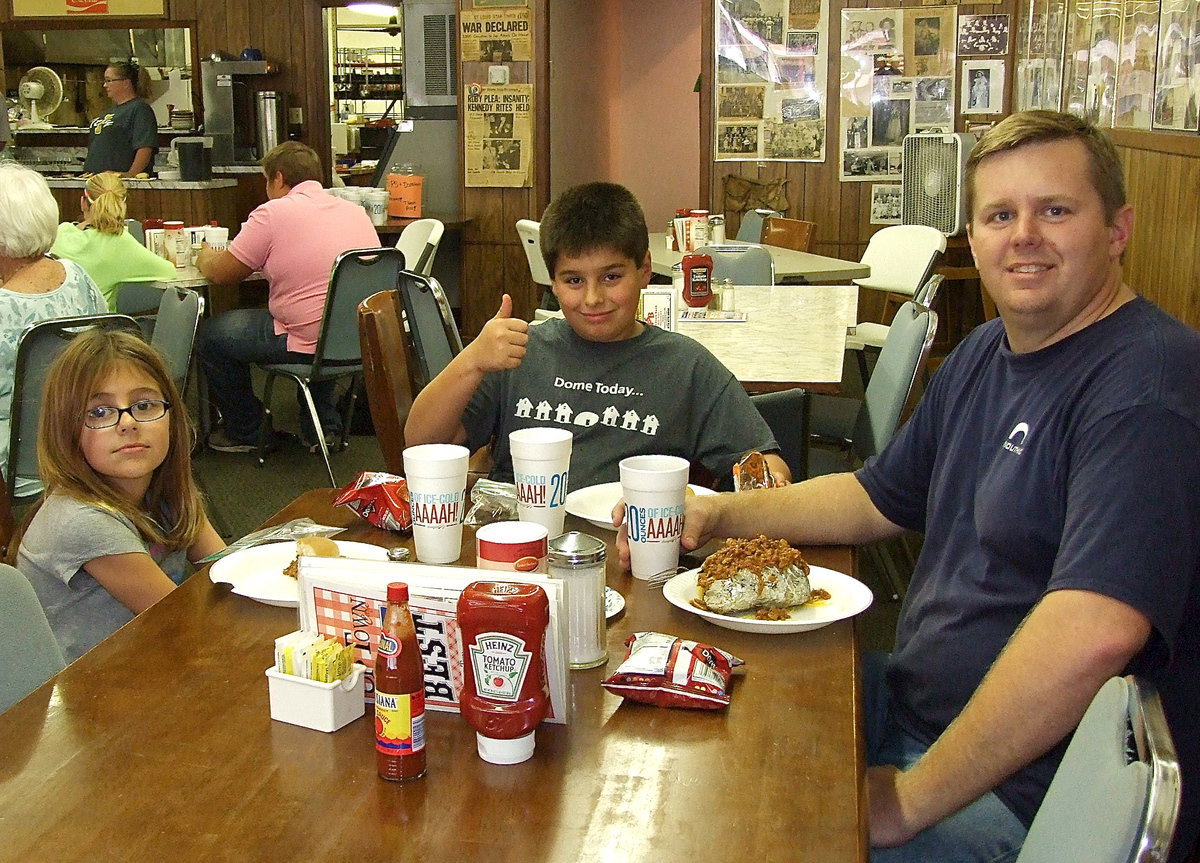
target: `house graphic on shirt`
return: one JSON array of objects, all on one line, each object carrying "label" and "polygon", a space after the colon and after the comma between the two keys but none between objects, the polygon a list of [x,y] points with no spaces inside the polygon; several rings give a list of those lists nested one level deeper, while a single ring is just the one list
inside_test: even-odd
[{"label": "house graphic on shirt", "polygon": [[547,401],[543,400],[537,405],[535,418],[539,421],[548,421],[551,413],[551,407]]},{"label": "house graphic on shirt", "polygon": [[637,412],[633,410],[629,410],[625,412],[622,424],[622,428],[626,430],[636,430],[640,418]]},{"label": "house graphic on shirt", "polygon": [[616,427],[620,414],[619,410],[611,405],[604,410],[601,421],[603,425]]},{"label": "house graphic on shirt", "polygon": [[528,418],[532,411],[532,403],[528,398],[522,397],[517,403],[515,416],[523,418]]},{"label": "house graphic on shirt", "polygon": [[651,436],[656,435],[659,424],[656,415],[649,415],[644,418],[641,430],[643,433]]},{"label": "house graphic on shirt", "polygon": [[570,424],[573,410],[569,404],[563,402],[558,405],[555,414],[555,421],[559,423]]}]

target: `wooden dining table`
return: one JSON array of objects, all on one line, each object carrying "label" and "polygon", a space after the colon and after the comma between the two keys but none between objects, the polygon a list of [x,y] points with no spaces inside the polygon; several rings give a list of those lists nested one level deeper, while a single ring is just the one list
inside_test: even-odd
[{"label": "wooden dining table", "polygon": [[[771,245],[763,245],[771,254],[774,264],[776,282],[788,278],[797,278],[812,282],[847,282],[853,279],[867,277],[870,273],[870,267],[857,261],[849,261]],[[652,270],[656,275],[671,276],[673,266],[681,262],[684,252],[666,248],[666,232],[649,234]],[[742,245],[738,240],[728,240],[727,245]]]},{"label": "wooden dining table", "polygon": [[[430,713],[427,720],[428,774],[407,784],[393,784],[376,777],[371,712],[332,734],[270,720],[265,669],[272,664],[273,639],[297,628],[297,612],[232,594],[201,571],[0,717],[0,859],[75,861],[366,861],[682,861],[865,861],[867,852],[860,682],[854,621],[842,620],[820,629],[785,636],[730,632],[669,604],[660,593],[621,571],[612,555],[608,562],[607,583],[625,597],[625,609],[608,624],[608,664],[569,675],[569,724],[540,726],[534,758],[516,766],[489,765],[477,757],[473,730],[456,714]],[[599,685],[624,657],[624,643],[631,633],[649,629],[712,643],[746,661],[732,682],[732,704],[718,711],[671,709],[625,702]],[[305,517],[347,529],[337,538],[411,548],[411,536],[373,528],[346,508],[332,508],[333,489],[305,492],[268,523]],[[806,549],[809,561],[850,573],[854,563],[849,548]],[[473,529],[465,528],[461,564],[474,562]],[[567,524],[613,540],[613,535],[571,516]]]}]

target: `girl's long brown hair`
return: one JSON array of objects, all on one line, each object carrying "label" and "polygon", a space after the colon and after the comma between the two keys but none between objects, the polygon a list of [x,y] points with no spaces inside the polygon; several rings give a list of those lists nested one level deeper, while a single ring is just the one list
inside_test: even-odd
[{"label": "girl's long brown hair", "polygon": [[[145,541],[174,550],[190,547],[197,539],[205,522],[204,504],[191,473],[190,456],[193,437],[185,405],[160,356],[147,342],[129,332],[95,329],[75,337],[47,373],[38,433],[38,463],[46,497],[57,492],[127,517]],[[155,470],[149,487],[140,506],[121,497],[87,462],[80,445],[84,414],[91,396],[102,379],[120,367],[132,368],[149,376],[172,407],[168,410],[169,450],[165,461]]]}]

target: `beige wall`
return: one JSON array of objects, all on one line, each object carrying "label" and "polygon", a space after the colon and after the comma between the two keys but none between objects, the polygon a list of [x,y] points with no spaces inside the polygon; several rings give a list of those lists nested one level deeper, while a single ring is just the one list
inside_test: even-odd
[{"label": "beige wall", "polygon": [[550,8],[551,104],[551,195],[576,183],[604,179],[627,185],[642,202],[651,230],[659,230],[677,206],[697,206],[699,191],[699,94],[692,91],[701,68],[701,0],[599,0],[589,3],[552,3]]}]

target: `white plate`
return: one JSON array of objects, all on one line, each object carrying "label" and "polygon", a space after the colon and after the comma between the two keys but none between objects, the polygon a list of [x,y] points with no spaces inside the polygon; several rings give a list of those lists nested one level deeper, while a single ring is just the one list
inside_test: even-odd
[{"label": "white plate", "polygon": [[610,619],[619,613],[625,606],[625,598],[618,592],[610,587],[606,586],[604,595],[605,619]]},{"label": "white plate", "polygon": [[786,620],[758,620],[753,618],[753,612],[745,612],[749,617],[723,615],[701,609],[691,604],[691,600],[698,598],[697,581],[699,569],[693,569],[679,574],[665,584],[663,590],[664,596],[674,605],[722,627],[738,631],[775,634],[802,632],[823,627],[833,622],[854,616],[869,607],[873,600],[873,594],[867,586],[848,575],[822,567],[810,565],[809,581],[813,589],[822,588],[830,594],[831,600],[811,605],[807,604],[791,610],[791,618]]},{"label": "white plate", "polygon": [[[622,497],[621,482],[613,482],[583,488],[569,493],[565,503],[567,512],[587,520],[594,525],[611,531],[615,529],[612,524],[611,515],[613,508]],[[712,489],[696,485],[688,485],[696,495],[716,494]]]},{"label": "white plate", "polygon": [[[298,580],[284,574],[283,570],[296,556],[296,541],[287,541],[250,547],[233,553],[213,563],[208,573],[213,583],[226,583],[232,585],[232,592],[269,605],[288,607],[299,607]],[[365,543],[335,540],[342,557],[373,560],[387,560],[387,550],[381,547]]]}]

